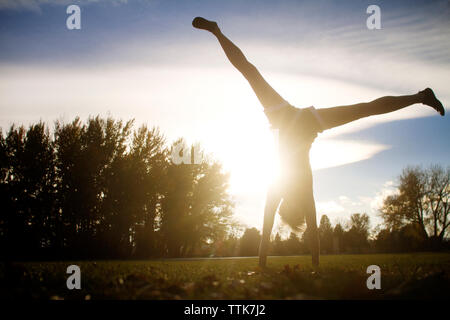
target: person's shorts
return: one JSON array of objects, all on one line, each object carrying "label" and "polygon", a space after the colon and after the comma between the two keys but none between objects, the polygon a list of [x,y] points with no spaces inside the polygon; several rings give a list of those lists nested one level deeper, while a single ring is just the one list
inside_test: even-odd
[{"label": "person's shorts", "polygon": [[273,129],[277,129],[286,132],[290,132],[298,138],[303,138],[307,141],[316,138],[317,134],[325,130],[326,126],[323,120],[319,115],[317,111],[313,106],[306,108],[297,108],[293,106],[286,101],[281,103],[281,104],[265,108],[264,111]]}]

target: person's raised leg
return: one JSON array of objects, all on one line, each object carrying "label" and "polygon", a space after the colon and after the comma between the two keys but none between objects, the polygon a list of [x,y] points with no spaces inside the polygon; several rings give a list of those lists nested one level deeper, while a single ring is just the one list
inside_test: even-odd
[{"label": "person's raised leg", "polygon": [[387,96],[376,99],[370,102],[351,105],[328,108],[317,109],[317,114],[322,121],[325,128],[323,129],[328,129],[348,123],[369,116],[383,114],[395,111],[417,103],[421,103],[431,107],[441,114],[443,116],[445,113],[442,103],[436,98],[433,92],[430,88],[426,89],[415,94],[399,96]]},{"label": "person's raised leg", "polygon": [[250,63],[240,49],[222,33],[216,22],[207,20],[201,17],[197,17],[192,21],[192,25],[196,28],[206,30],[215,35],[219,42],[228,59],[235,68],[238,69],[247,80],[264,108],[267,108],[280,105],[287,102],[266,82],[266,81],[254,65]]}]

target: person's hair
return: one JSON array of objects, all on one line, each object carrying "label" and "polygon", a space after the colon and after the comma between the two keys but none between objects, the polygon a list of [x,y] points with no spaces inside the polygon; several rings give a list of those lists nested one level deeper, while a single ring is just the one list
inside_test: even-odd
[{"label": "person's hair", "polygon": [[305,224],[305,213],[306,215],[305,209],[297,198],[297,201],[294,196],[298,197],[293,189],[288,196],[287,194],[283,199],[278,211],[280,215],[282,221],[288,225],[293,231],[300,231],[304,228]]}]

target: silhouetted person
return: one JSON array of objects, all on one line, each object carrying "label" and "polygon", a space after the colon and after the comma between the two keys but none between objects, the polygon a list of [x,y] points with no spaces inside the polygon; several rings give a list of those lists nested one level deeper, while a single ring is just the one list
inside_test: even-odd
[{"label": "silhouetted person", "polygon": [[365,117],[392,112],[417,103],[421,103],[432,107],[443,116],[445,111],[441,103],[429,87],[415,94],[400,96],[385,96],[369,102],[337,107],[316,109],[312,107],[306,108],[296,108],[283,99],[265,80],[253,64],[249,62],[239,48],[223,35],[216,22],[210,21],[197,16],[192,22],[195,28],[207,30],[216,36],[227,57],[234,67],[238,69],[250,84],[262,105],[272,127],[279,130],[279,140],[281,164],[281,180],[272,184],[268,191],[265,207],[262,237],[260,247],[260,266],[264,267],[266,263],[267,251],[276,211],[280,205],[279,211],[281,218],[295,230],[306,221],[307,227],[311,235],[311,249],[313,266],[319,266],[319,239],[316,220],[316,212],[313,194],[313,186],[312,173],[309,160],[309,150],[318,133]]}]

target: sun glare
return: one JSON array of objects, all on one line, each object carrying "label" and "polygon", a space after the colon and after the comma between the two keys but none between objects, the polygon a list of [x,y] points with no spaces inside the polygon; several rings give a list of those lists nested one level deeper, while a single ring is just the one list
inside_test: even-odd
[{"label": "sun glare", "polygon": [[[237,199],[236,212],[242,222],[255,226],[260,226],[265,196],[270,184],[275,180],[280,171],[279,162],[277,134],[271,129],[259,103],[248,91],[246,87],[240,88],[237,84],[232,84],[229,90],[233,90],[233,95],[225,97],[219,101],[214,102],[214,108],[207,106],[198,113],[205,119],[196,129],[197,136],[201,138],[203,147],[223,164],[223,169],[230,174],[229,187],[229,193]],[[319,134],[310,151],[311,168],[317,170],[339,166],[368,159],[389,147],[368,141],[340,140],[330,134]],[[209,84],[208,101],[213,101],[220,93],[216,86]]]}]

